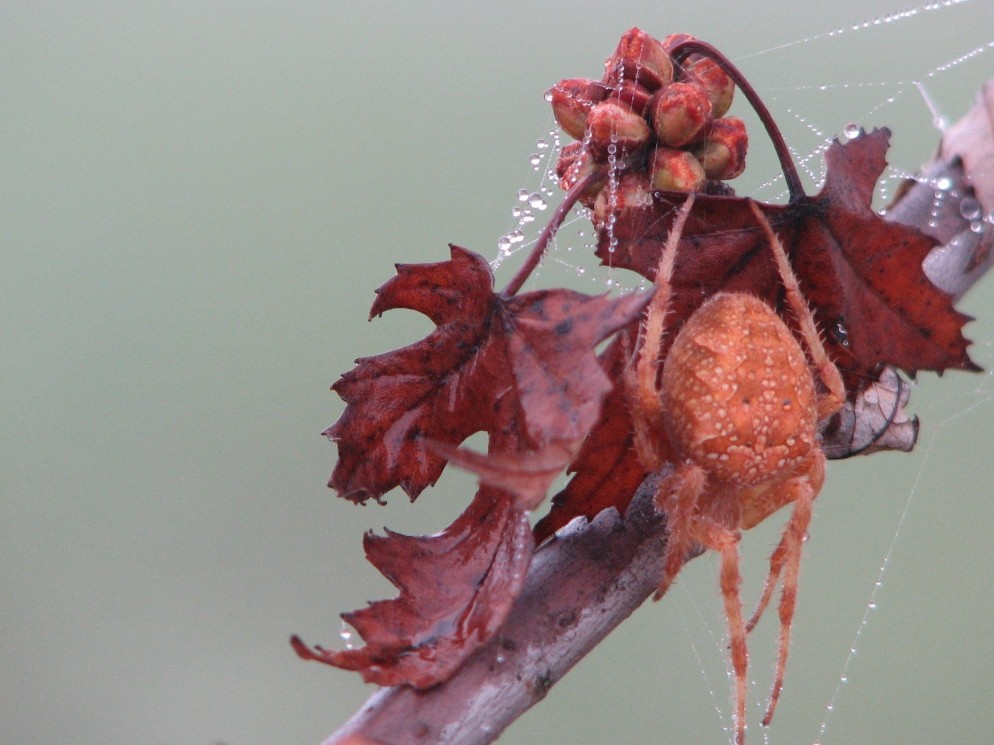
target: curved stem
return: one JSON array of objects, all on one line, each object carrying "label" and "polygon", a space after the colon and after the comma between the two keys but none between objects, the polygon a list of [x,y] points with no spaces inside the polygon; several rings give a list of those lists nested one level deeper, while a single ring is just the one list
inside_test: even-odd
[{"label": "curved stem", "polygon": [[539,235],[526,262],[517,272],[504,290],[502,294],[507,297],[515,295],[520,289],[541,260],[552,238],[562,224],[566,216],[584,192],[593,184],[604,179],[607,173],[607,165],[600,167],[578,180],[565,194],[563,200],[553,213],[549,221]]},{"label": "curved stem", "polygon": [[671,50],[672,60],[678,65],[690,55],[695,53],[700,54],[712,60],[728,75],[745,96],[763,124],[775,150],[788,188],[791,202],[795,202],[806,196],[800,178],[785,141],[770,112],[750,83],[732,62],[713,46],[697,39],[682,41]]}]

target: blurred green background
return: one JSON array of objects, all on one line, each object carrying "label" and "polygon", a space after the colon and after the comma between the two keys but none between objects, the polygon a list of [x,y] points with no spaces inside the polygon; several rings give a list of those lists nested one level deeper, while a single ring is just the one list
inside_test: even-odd
[{"label": "blurred green background", "polygon": [[[621,33],[635,24],[658,36],[684,31],[706,38],[738,61],[784,124],[789,142],[819,170],[817,147],[851,121],[892,126],[896,172],[913,171],[936,147],[931,114],[911,81],[923,79],[940,112],[955,119],[994,70],[992,49],[945,70],[942,65],[990,42],[994,13],[986,0],[925,12],[900,23],[872,20],[907,3],[733,4],[700,3],[85,3],[9,2],[0,7],[0,390],[3,408],[0,479],[0,743],[18,745],[70,742],[133,745],[318,743],[372,692],[354,675],[299,661],[286,643],[291,632],[333,646],[340,641],[337,614],[392,592],[361,555],[361,533],[387,525],[403,532],[439,531],[464,507],[474,485],[452,472],[414,505],[393,494],[388,508],[351,506],[324,487],[336,450],[318,434],[343,408],[328,386],[354,359],[419,339],[430,327],[422,317],[398,311],[366,324],[373,289],[392,275],[392,263],[442,260],[449,240],[495,257],[497,238],[510,229],[516,190],[538,185],[527,159],[553,122],[542,92],[562,77],[597,76]],[[769,743],[815,741],[909,495],[914,496],[821,743],[989,743],[994,726],[994,626],[991,476],[994,388],[986,374],[923,375],[913,401],[924,422],[919,451],[832,464],[807,546],[787,684]],[[504,743],[724,742],[729,708],[715,562],[709,557],[693,562],[665,601],[642,608],[501,739]],[[989,278],[963,301],[978,361],[992,367],[994,281]],[[753,637],[753,743],[774,659],[775,615]],[[757,594],[778,525],[771,523],[745,537],[746,604]],[[754,129],[749,171],[737,189],[776,199],[776,165]],[[552,262],[539,283],[577,283],[576,274]],[[606,275],[589,270],[585,287],[602,292]],[[828,36],[859,21],[871,28]]]}]

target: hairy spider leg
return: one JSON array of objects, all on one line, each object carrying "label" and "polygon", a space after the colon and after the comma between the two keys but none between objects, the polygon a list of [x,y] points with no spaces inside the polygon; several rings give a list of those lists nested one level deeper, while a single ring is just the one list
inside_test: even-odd
[{"label": "hairy spider leg", "polygon": [[695,201],[696,193],[691,191],[682,205],[669,232],[660,260],[655,277],[656,290],[648,307],[645,320],[641,327],[642,345],[636,344],[636,350],[641,349],[632,374],[626,375],[629,391],[636,391],[639,409],[633,416],[635,427],[634,435],[639,452],[652,452],[655,461],[653,465],[658,468],[662,464],[654,439],[651,434],[651,424],[660,424],[663,412],[658,390],[659,357],[671,295],[671,281],[675,263],[676,249],[683,232],[684,226]]},{"label": "hairy spider leg", "polygon": [[822,420],[838,411],[844,405],[846,396],[842,378],[837,368],[831,361],[823,345],[809,308],[801,292],[799,282],[792,269],[783,246],[756,202],[750,199],[750,208],[764,232],[776,263],[785,292],[786,299],[799,325],[799,330],[806,344],[819,380],[825,388],[825,392],[819,395],[818,406],[818,419]]}]

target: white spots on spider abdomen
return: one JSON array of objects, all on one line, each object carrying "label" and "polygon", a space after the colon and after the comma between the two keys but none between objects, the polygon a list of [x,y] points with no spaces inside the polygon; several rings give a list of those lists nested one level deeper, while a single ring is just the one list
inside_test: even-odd
[{"label": "white spots on spider abdomen", "polygon": [[815,445],[816,395],[803,350],[784,323],[770,308],[754,296],[738,293],[717,295],[702,306],[682,328],[670,350],[663,370],[662,393],[668,436],[681,457],[695,461],[715,479],[744,486],[755,484],[795,468]]}]

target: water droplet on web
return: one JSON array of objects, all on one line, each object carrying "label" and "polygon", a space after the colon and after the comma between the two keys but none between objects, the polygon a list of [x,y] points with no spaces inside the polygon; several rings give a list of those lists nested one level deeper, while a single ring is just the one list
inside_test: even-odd
[{"label": "water droplet on web", "polygon": [[[529,194],[526,198],[529,205],[533,208],[541,211],[547,209],[547,204],[540,194],[536,193]],[[521,198],[519,193],[519,199]]]},{"label": "water droplet on web", "polygon": [[975,198],[967,197],[962,199],[959,206],[959,210],[962,217],[967,220],[976,220],[980,218],[981,214],[981,208],[979,203]]},{"label": "water droplet on web", "polygon": [[508,252],[512,244],[509,236],[505,235],[498,239],[497,245],[500,252],[504,253]]},{"label": "water droplet on web", "polygon": [[873,610],[877,608],[877,604],[874,602],[872,602],[868,604],[868,608],[871,610]]},{"label": "water droplet on web", "polygon": [[845,136],[849,139],[853,139],[857,137],[860,132],[860,128],[858,124],[852,123],[847,123],[844,128],[844,132]]},{"label": "water droplet on web", "polygon": [[517,193],[517,197],[518,201],[524,202],[529,199],[530,193],[527,189],[519,189]]},{"label": "water droplet on web", "polygon": [[538,139],[536,143],[536,147],[540,150],[548,148],[548,142],[542,139]]},{"label": "water droplet on web", "polygon": [[521,230],[516,230],[508,234],[508,238],[511,244],[515,244],[520,243],[524,240],[524,236]]},{"label": "water droplet on web", "polygon": [[938,190],[943,191],[948,191],[952,187],[953,183],[951,178],[944,176],[936,180],[935,186]]},{"label": "water droplet on web", "polygon": [[515,206],[512,210],[512,217],[519,218],[523,214],[524,210],[519,206]]},{"label": "water droplet on web", "polygon": [[523,224],[527,224],[532,222],[536,219],[534,215],[529,211],[525,211],[520,218],[520,222],[523,226]]},{"label": "water droplet on web", "polygon": [[541,156],[537,153],[533,153],[529,159],[529,163],[533,166],[537,168],[541,161]]}]

